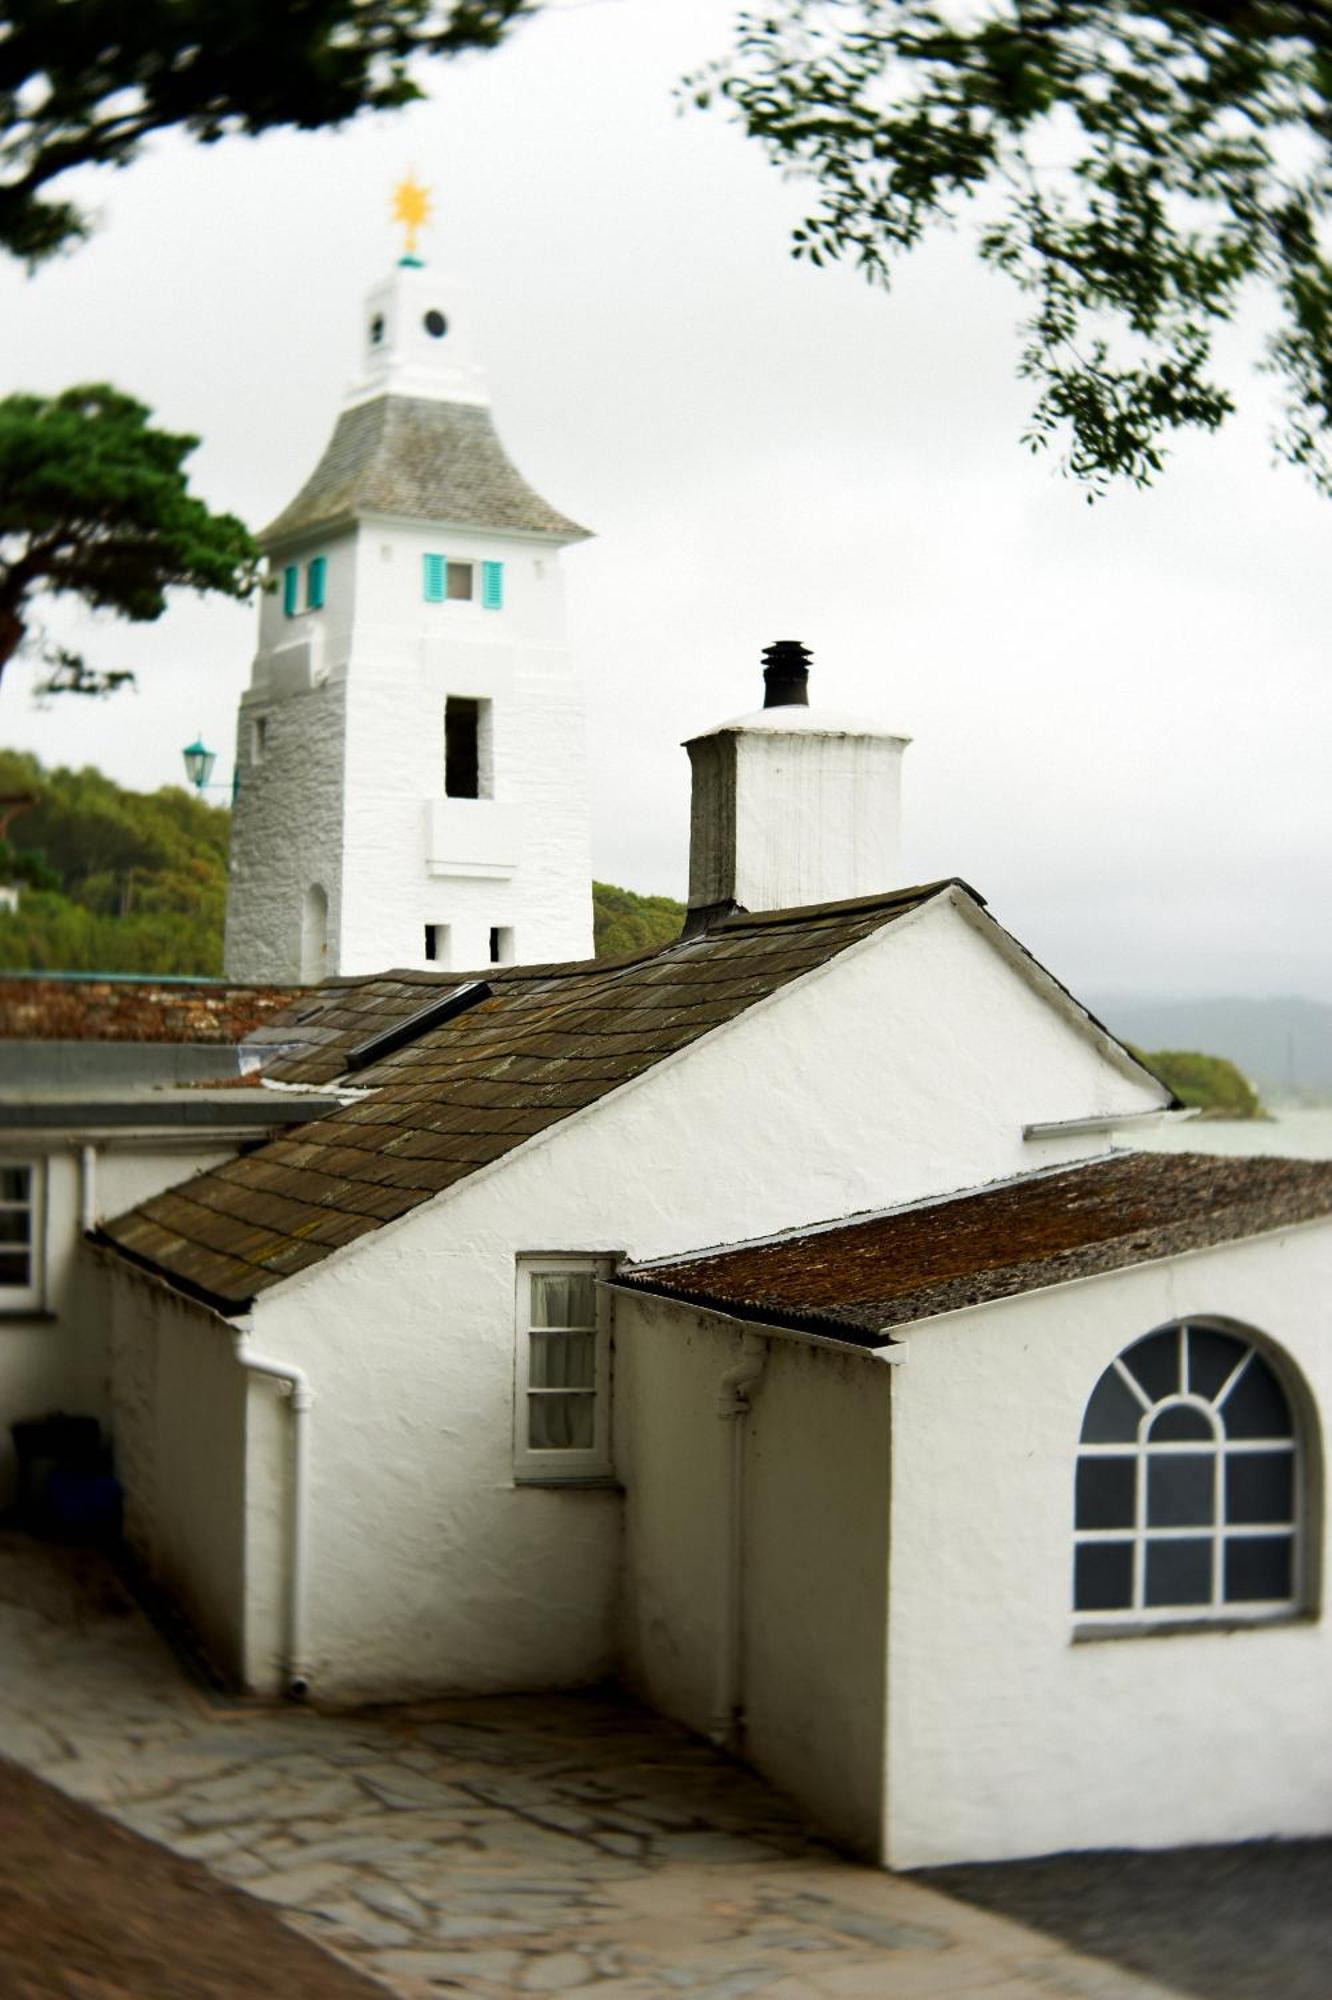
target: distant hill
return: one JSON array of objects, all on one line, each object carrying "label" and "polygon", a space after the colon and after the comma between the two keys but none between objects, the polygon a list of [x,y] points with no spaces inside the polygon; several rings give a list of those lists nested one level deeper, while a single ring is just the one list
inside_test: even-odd
[{"label": "distant hill", "polygon": [[1182,1105],[1197,1109],[1206,1115],[1235,1119],[1258,1119],[1266,1115],[1257,1093],[1241,1070],[1227,1058],[1191,1051],[1169,1050],[1149,1051],[1133,1048],[1133,1052],[1176,1096]]},{"label": "distant hill", "polygon": [[685,905],[665,896],[644,896],[605,883],[593,882],[594,944],[596,957],[617,957],[667,943],[678,935],[685,917]]},{"label": "distant hill", "polygon": [[[13,818],[8,841],[0,841],[0,881],[21,886],[18,912],[0,912],[0,970],[92,971],[213,976],[221,974],[230,814],[177,787],[146,794],[124,789],[95,769],[47,769],[32,755],[0,749],[0,800],[33,793],[38,801]],[[600,957],[622,956],[667,941],[679,932],[685,908],[668,896],[642,896],[606,883],[593,884],[595,950]]]},{"label": "distant hill", "polygon": [[1120,1038],[1147,1049],[1181,1050],[1204,1049],[1229,1058],[1267,1097],[1332,1097],[1332,1005],[1295,997],[1266,999],[1229,998],[1180,1000],[1135,996],[1088,997],[1089,1008]]},{"label": "distant hill", "polygon": [[62,970],[214,975],[220,973],[230,814],[177,787],[146,794],[124,790],[95,769],[46,769],[31,755],[0,750],[0,798],[36,793],[37,803],[13,818],[7,841],[0,842],[0,881],[22,885],[18,912],[0,912],[0,967],[9,970]]}]

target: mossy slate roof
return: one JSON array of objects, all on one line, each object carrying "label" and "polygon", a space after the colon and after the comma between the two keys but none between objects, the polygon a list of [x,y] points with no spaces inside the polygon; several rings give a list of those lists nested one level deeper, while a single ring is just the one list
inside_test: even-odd
[{"label": "mossy slate roof", "polygon": [[370,514],[535,535],[562,543],[586,538],[590,532],[554,509],[532,489],[509,460],[497,433],[488,407],[387,394],[344,411],[313,474],[290,505],[264,530],[259,540],[268,545]]},{"label": "mossy slate roof", "polygon": [[347,1051],[469,979],[484,979],[491,996],[346,1079],[349,1086],[368,1093],[256,1150],[158,1195],[103,1226],[101,1239],[223,1312],[241,1311],[256,1295],[423,1203],[602,1097],[864,938],[954,887],[941,883],[848,903],[760,915],[735,914],[699,936],[627,959],[434,975],[408,972],[328,982],[264,1027],[248,1046],[279,1049],[265,1073],[280,1082],[326,1085],[347,1074]]},{"label": "mossy slate roof", "polygon": [[1139,1153],[1119,1155],[852,1222],[807,1230],[698,1257],[624,1269],[617,1283],[755,1321],[814,1332],[866,1347],[887,1344],[895,1330],[924,1318],[1332,1215],[1332,1162]]}]

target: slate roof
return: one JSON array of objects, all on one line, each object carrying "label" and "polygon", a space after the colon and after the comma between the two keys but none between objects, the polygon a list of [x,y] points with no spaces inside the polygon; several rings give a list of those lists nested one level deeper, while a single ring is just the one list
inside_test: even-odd
[{"label": "slate roof", "polygon": [[293,988],[226,984],[222,982],[80,977],[0,977],[0,1039],[207,1044],[232,1045],[245,1041],[267,1019],[292,1008]]},{"label": "slate roof", "polygon": [[492,987],[491,997],[346,1080],[365,1095],[257,1150],[154,1197],[103,1227],[101,1239],[225,1312],[242,1310],[257,1294],[417,1206],[611,1091],[884,926],[928,903],[955,885],[943,882],[843,904],[726,918],[702,935],[624,960],[431,976],[397,972],[380,979],[332,982],[272,1026],[272,1034],[305,1040],[266,1072],[282,1081],[326,1084],[341,1072],[349,1047],[422,1005],[424,993],[480,977]]},{"label": "slate roof", "polygon": [[923,1318],[1332,1215],[1332,1162],[1139,1153],[1124,1154],[888,1213],[698,1257],[624,1269],[617,1284],[724,1311],[736,1317],[815,1332],[867,1347],[886,1345],[895,1330]]},{"label": "slate roof", "polygon": [[472,527],[521,532],[565,542],[586,538],[590,532],[552,508],[528,485],[507,457],[487,407],[428,399],[385,395],[342,412],[322,459],[299,494],[259,537],[265,545],[370,513]]}]

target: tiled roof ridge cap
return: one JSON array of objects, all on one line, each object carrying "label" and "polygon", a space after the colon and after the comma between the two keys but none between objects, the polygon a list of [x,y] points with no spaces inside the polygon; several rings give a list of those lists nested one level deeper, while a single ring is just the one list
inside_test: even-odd
[{"label": "tiled roof ridge cap", "polygon": [[[699,955],[723,935],[736,935],[732,925],[743,932],[745,918],[727,920],[690,938],[682,935],[658,947],[617,960],[581,962],[586,977],[569,995],[552,995],[533,1009],[535,1018],[529,1022],[513,1019],[503,1007],[489,1014],[495,994],[472,1011],[470,1019],[478,1026],[490,1017],[504,1036],[506,1055],[522,1056],[527,1041],[550,1033],[570,1017],[598,1004],[619,979],[633,974],[646,966]],[[867,914],[882,906],[886,913],[933,897],[937,885],[930,884],[923,889],[895,892],[891,895],[854,899],[838,904],[806,906],[803,910],[773,913],[779,919],[812,921],[821,914]],[[369,1086],[372,1091],[391,1091],[397,1088],[420,1088],[404,1077]],[[470,1056],[484,1060],[485,1044],[480,1042],[467,1051]],[[849,937],[842,949],[857,941]],[[841,955],[832,951],[830,959]]]},{"label": "tiled roof ridge cap", "polygon": [[868,913],[877,908],[897,908],[904,904],[928,901],[950,889],[960,889],[982,908],[988,908],[986,898],[961,876],[949,876],[921,884],[909,885],[864,896],[766,911],[735,910],[690,940],[676,939],[673,943],[698,943],[719,932],[738,929],[779,926],[845,914]]}]

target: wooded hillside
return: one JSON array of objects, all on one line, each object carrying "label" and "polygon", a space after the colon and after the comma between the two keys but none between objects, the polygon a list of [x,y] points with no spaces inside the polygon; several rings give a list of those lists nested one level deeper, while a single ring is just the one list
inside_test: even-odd
[{"label": "wooded hillside", "polygon": [[[207,805],[180,787],[147,794],[125,790],[97,770],[45,769],[33,755],[0,750],[0,800],[30,793],[37,801],[12,819],[8,841],[0,841],[0,881],[21,885],[19,911],[0,914],[0,969],[209,975],[221,974],[230,815],[225,807]],[[684,907],[666,896],[640,896],[614,885],[593,884],[596,955],[619,956],[667,941],[680,929]]]}]

